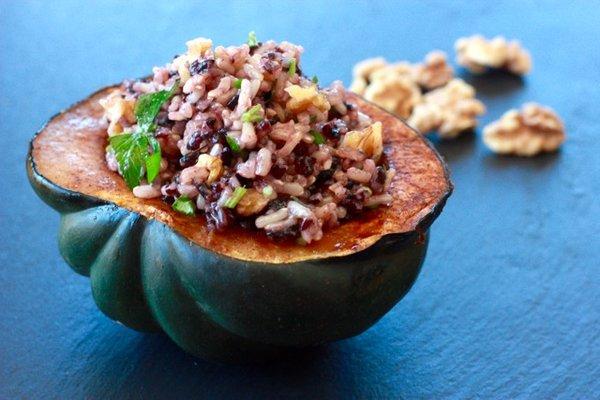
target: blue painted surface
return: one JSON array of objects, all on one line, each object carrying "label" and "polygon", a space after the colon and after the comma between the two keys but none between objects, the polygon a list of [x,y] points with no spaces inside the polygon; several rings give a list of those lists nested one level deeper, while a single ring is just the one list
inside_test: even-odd
[{"label": "blue painted surface", "polygon": [[[2,143],[0,242],[0,398],[187,398],[191,397],[258,398],[263,397],[325,398],[600,398],[600,135],[600,3],[596,1],[508,2],[326,2],[231,2],[225,5],[173,1],[157,6],[136,2],[69,3],[0,1],[0,131]],[[204,34],[223,44],[239,43],[252,28],[262,38],[287,39],[305,45],[304,72],[318,75],[323,83],[339,77],[349,84],[352,63],[369,56],[384,55],[392,60],[416,60],[435,47],[451,53],[455,38],[474,33],[518,38],[533,52],[534,72],[523,81],[504,75],[482,78],[464,77],[475,85],[488,108],[483,124],[497,118],[507,109],[533,99],[554,107],[566,121],[569,139],[560,153],[529,159],[513,159],[491,155],[480,141],[480,131],[454,142],[435,144],[449,163],[457,190],[433,228],[430,252],[420,278],[408,296],[370,330],[358,337],[307,352],[272,365],[249,367],[213,365],[183,354],[162,335],[140,335],[105,318],[92,303],[88,279],[75,275],[61,259],[56,246],[57,215],[34,196],[25,178],[24,159],[29,138],[49,116],[100,87],[128,77],[140,76],[183,49],[184,40]]]}]

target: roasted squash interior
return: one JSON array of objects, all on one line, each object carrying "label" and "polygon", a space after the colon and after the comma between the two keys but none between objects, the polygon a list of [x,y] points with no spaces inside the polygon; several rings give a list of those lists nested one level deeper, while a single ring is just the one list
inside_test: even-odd
[{"label": "roasted squash interior", "polygon": [[177,213],[159,199],[147,200],[136,198],[119,175],[109,170],[106,165],[104,150],[107,144],[106,123],[102,120],[103,110],[97,102],[116,87],[107,87],[53,118],[37,135],[32,142],[31,157],[33,171],[59,187],[112,203],[142,215],[149,219],[155,219],[164,223],[197,245],[220,254],[242,260],[272,263],[285,263],[347,255],[360,251],[372,245],[385,235],[427,229],[442,207],[452,188],[445,165],[437,153],[421,135],[411,129],[399,119],[355,95],[348,94],[352,101],[358,104],[363,112],[383,123],[384,151],[388,161],[397,171],[392,186],[393,204],[367,213],[363,218],[343,223],[339,227],[325,231],[323,239],[306,246],[272,242],[263,234],[237,227],[228,229],[225,233],[212,232],[208,230],[202,217],[188,217]]}]

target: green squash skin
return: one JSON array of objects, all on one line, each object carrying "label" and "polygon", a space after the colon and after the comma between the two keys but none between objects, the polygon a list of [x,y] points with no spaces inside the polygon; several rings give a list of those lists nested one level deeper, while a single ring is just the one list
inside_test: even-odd
[{"label": "green squash skin", "polygon": [[60,188],[37,173],[30,156],[27,165],[29,179],[38,196],[61,214],[59,248],[66,262],[78,273],[90,277],[94,300],[103,313],[133,329],[150,332],[162,330],[183,349],[197,356],[218,361],[242,362],[273,358],[290,347],[312,346],[357,335],[370,327],[394,306],[408,291],[417,277],[426,254],[427,236],[415,232],[385,236],[371,247],[352,255],[286,264],[268,264],[238,260],[212,252],[194,244],[164,224],[94,198]]},{"label": "green squash skin", "polygon": [[26,165],[30,183],[39,197],[60,214],[59,249],[66,262],[78,273],[90,277],[93,297],[100,310],[109,317],[139,331],[150,332],[163,331],[185,351],[206,359],[229,362],[253,362],[271,359],[294,348],[312,346],[358,335],[373,325],[408,292],[418,275],[426,254],[429,227],[442,210],[452,190],[451,183],[446,194],[420,222],[413,232],[387,235],[365,250],[346,256],[282,264],[243,261],[218,254],[193,243],[166,225],[97,198],[62,188],[38,173],[32,155],[32,139]]}]

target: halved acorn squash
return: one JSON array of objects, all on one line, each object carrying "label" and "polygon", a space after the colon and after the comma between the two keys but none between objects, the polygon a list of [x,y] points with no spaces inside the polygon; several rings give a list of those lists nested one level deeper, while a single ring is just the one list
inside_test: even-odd
[{"label": "halved acorn squash", "polygon": [[162,201],[135,198],[120,176],[108,169],[105,162],[106,128],[98,101],[116,88],[108,86],[51,119],[32,140],[27,161],[29,179],[37,194],[61,214],[59,245],[62,256],[76,272],[90,277],[93,295],[98,307],[111,318],[139,331],[163,331],[185,350],[201,357],[222,360],[243,360],[270,357],[285,348],[315,345],[356,335],[373,325],[405,295],[417,277],[426,253],[428,228],[440,212],[452,190],[446,167],[436,152],[423,137],[394,116],[353,94],[347,94],[367,114],[383,123],[385,155],[397,171],[392,186],[393,204],[368,213],[363,218],[347,222],[325,233],[323,239],[308,246],[277,244],[259,234],[236,227],[221,233],[208,231],[202,218],[192,218],[176,213]]}]

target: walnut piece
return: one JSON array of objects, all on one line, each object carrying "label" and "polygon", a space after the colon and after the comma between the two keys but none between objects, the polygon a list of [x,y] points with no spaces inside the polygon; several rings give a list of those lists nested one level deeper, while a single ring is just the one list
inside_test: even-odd
[{"label": "walnut piece", "polygon": [[485,112],[485,105],[475,98],[475,92],[474,88],[460,79],[455,78],[444,86],[427,93],[423,97],[422,102],[416,105],[411,116],[408,120],[408,124],[424,134],[436,130],[441,138],[456,138],[461,132],[472,129],[477,126],[477,117]]},{"label": "walnut piece", "polygon": [[556,113],[551,109],[535,103],[526,103],[520,110],[512,109],[505,113],[500,119],[489,124],[484,128],[483,135],[484,142],[492,151],[502,154],[512,154],[520,156],[533,156],[542,152],[556,151],[565,140],[564,125]]},{"label": "walnut piece", "polygon": [[448,82],[453,78],[454,72],[452,68],[447,62],[446,53],[436,50],[427,54],[423,62],[414,64],[404,61],[393,63],[388,63],[385,59],[380,57],[367,59],[357,63],[353,69],[353,81],[350,86],[350,90],[358,94],[364,94],[367,90],[369,85],[380,80],[388,80],[394,82],[389,78],[408,78],[413,84],[428,90],[445,85]]},{"label": "walnut piece", "polygon": [[247,191],[236,206],[236,211],[239,215],[244,216],[248,216],[256,214],[263,210],[266,206],[270,200],[270,199],[262,194],[256,190],[251,188],[247,190]]},{"label": "walnut piece", "polygon": [[363,153],[367,156],[377,160],[381,155],[383,151],[382,126],[382,123],[378,121],[360,131],[351,131],[345,134],[339,147],[346,147],[361,151]]},{"label": "walnut piece", "polygon": [[490,69],[503,69],[517,75],[523,75],[528,73],[532,67],[531,57],[528,51],[521,47],[519,41],[507,41],[503,36],[497,36],[490,40],[480,35],[472,35],[474,36],[460,38],[455,42],[456,58],[457,63],[463,66],[472,72],[478,74],[483,73]]},{"label": "walnut piece", "polygon": [[416,65],[413,72],[415,81],[422,87],[429,90],[446,85],[454,76],[454,70],[447,62],[447,58],[445,53],[439,50],[435,50],[427,54],[423,63]]},{"label": "walnut piece", "polygon": [[411,79],[401,76],[390,76],[374,80],[369,84],[363,94],[366,99],[379,105],[385,109],[406,119],[410,114],[414,106],[420,101],[421,93],[417,85]]}]

